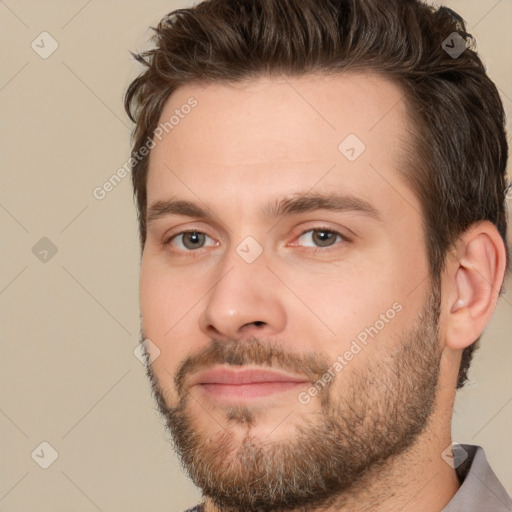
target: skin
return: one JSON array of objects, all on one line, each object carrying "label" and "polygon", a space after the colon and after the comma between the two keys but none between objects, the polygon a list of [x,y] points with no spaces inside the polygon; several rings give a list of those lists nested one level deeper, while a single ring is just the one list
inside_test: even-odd
[{"label": "skin", "polygon": [[[380,76],[353,72],[329,77],[313,76],[277,78],[264,77],[244,84],[189,84],[175,91],[166,104],[160,120],[165,121],[193,95],[198,106],[152,148],[147,185],[148,206],[171,198],[191,201],[211,212],[209,220],[185,215],[167,215],[150,222],[141,264],[140,297],[143,333],[161,352],[151,365],[151,374],[162,390],[167,407],[177,406],[179,396],[173,379],[184,360],[209,346],[212,338],[226,342],[254,337],[272,342],[293,354],[319,354],[333,364],[363,329],[375,323],[395,302],[404,307],[366,347],[350,361],[332,384],[333,393],[341,394],[355,376],[396,349],[402,334],[410,330],[424,306],[430,284],[420,203],[399,173],[410,124],[400,88]],[[441,280],[441,310],[439,321],[440,376],[430,423],[408,451],[391,458],[380,471],[370,472],[345,493],[342,503],[322,510],[372,510],[440,512],[460,486],[454,470],[440,456],[451,442],[450,425],[461,351],[480,335],[493,314],[505,267],[505,248],[493,224],[482,221],[463,233],[450,253]],[[229,428],[233,446],[241,445],[249,429],[255,444],[265,440],[280,443],[296,435],[296,427],[306,418],[314,418],[321,407],[321,392],[305,405],[298,402],[296,389],[245,402],[253,414],[251,425],[227,420],[233,408],[198,389],[187,387],[194,398],[187,407],[195,429],[215,439],[221,428]],[[380,219],[358,212],[320,210],[267,219],[262,212],[267,203],[295,194],[335,192],[354,196],[372,205]],[[337,148],[348,134],[356,134],[367,148],[354,162],[349,161]],[[163,241],[188,229],[207,234],[204,247],[192,252],[178,235],[166,246]],[[262,248],[261,256],[248,264],[235,249],[250,235]],[[311,229],[336,230],[348,240],[340,238],[330,247],[317,247]],[[219,510],[207,499],[207,512]]]}]

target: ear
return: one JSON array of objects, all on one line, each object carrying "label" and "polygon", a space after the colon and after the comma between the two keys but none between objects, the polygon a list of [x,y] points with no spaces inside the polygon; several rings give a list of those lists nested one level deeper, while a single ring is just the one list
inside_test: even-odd
[{"label": "ear", "polygon": [[506,263],[506,251],[504,243],[495,225],[488,221],[481,221],[471,226],[459,239],[452,254],[453,258],[448,260],[445,276],[447,297],[445,315],[446,320],[445,342],[447,346],[455,350],[463,349],[476,341],[490,321],[496,307],[498,297],[504,278]]}]

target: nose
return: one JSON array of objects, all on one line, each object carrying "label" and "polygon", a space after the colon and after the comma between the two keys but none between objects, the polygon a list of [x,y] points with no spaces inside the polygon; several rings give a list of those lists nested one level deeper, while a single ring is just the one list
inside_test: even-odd
[{"label": "nose", "polygon": [[199,320],[201,330],[209,337],[228,340],[252,336],[271,336],[282,332],[286,325],[286,317],[282,289],[280,293],[280,283],[267,267],[266,260],[262,254],[256,261],[249,263],[245,262],[238,254],[234,253],[225,261],[221,272],[216,277],[211,291],[202,303],[204,307]]}]

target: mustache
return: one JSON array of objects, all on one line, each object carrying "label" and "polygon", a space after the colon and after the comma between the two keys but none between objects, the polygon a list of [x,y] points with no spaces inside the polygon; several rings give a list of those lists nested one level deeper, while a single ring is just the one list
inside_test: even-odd
[{"label": "mustache", "polygon": [[328,370],[330,365],[327,359],[317,352],[296,353],[283,348],[283,344],[278,344],[274,341],[265,342],[255,336],[241,340],[223,341],[213,337],[209,344],[198,352],[185,358],[179,366],[174,378],[174,382],[179,396],[183,396],[186,377],[200,370],[219,364],[225,364],[237,366],[250,365],[255,365],[302,374],[313,382],[322,377]]}]

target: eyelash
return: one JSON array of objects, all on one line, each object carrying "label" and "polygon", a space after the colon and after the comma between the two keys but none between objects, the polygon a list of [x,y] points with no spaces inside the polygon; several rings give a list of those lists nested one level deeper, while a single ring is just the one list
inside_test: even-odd
[{"label": "eyelash", "polygon": [[[334,229],[326,227],[319,226],[312,228],[306,229],[299,234],[296,238],[300,238],[305,234],[311,232],[326,232],[335,235],[340,238],[342,242],[350,242],[349,238]],[[180,236],[190,233],[205,234],[203,235],[210,236],[200,230],[192,229],[188,229],[172,235],[164,240],[163,244],[164,248],[171,244],[172,240]],[[180,253],[186,258],[194,258],[204,253],[200,251],[205,248],[200,248],[195,250],[177,251],[171,251]],[[319,247],[313,248],[307,248],[308,252],[315,254],[319,252],[324,253],[333,251],[335,246],[340,244],[335,244],[334,246],[330,246],[323,248]]]}]

